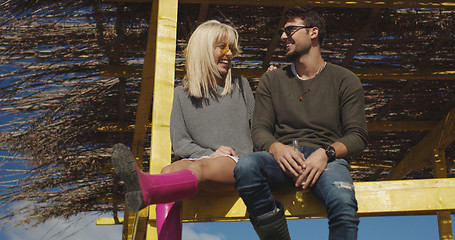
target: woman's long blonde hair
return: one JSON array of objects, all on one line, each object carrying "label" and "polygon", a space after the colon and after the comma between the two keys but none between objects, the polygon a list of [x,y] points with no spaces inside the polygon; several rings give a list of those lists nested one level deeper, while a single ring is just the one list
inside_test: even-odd
[{"label": "woman's long blonde hair", "polygon": [[[238,53],[240,48],[238,44],[238,32],[232,27],[226,24],[221,23],[215,20],[209,20],[198,27],[192,34],[184,51],[184,56],[186,60],[185,69],[186,67],[186,74],[183,80],[183,86],[187,91],[190,96],[197,98],[208,97],[210,89],[216,89],[217,84],[216,79],[221,77],[214,59],[214,50],[218,41],[226,36],[232,53]],[[229,69],[225,81],[224,91],[220,94],[223,96],[231,92],[234,89],[231,77],[231,69]]]}]

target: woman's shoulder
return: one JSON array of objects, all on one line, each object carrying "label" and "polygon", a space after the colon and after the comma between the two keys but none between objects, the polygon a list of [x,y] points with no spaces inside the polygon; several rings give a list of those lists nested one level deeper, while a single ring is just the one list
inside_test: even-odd
[{"label": "woman's shoulder", "polygon": [[182,96],[187,95],[187,94],[184,88],[182,87],[184,86],[178,85],[180,86],[176,86],[174,89],[174,95],[177,96]]},{"label": "woman's shoulder", "polygon": [[188,94],[188,92],[183,86],[179,85],[181,86],[176,86],[174,89],[174,102],[177,101],[181,103],[179,104],[183,104],[183,102],[187,102],[190,101],[191,97]]},{"label": "woman's shoulder", "polygon": [[244,85],[244,86],[248,84],[249,84],[249,83],[248,79],[242,76],[235,76],[232,78],[237,79],[238,83]]}]

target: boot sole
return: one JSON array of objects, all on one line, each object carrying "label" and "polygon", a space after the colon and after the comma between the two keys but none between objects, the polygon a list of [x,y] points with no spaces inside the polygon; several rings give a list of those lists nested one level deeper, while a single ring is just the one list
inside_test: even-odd
[{"label": "boot sole", "polygon": [[125,183],[126,191],[125,200],[126,198],[126,204],[129,210],[136,212],[145,207],[144,200],[136,167],[134,157],[127,146],[119,143],[113,146],[112,159],[112,164],[115,171],[121,180]]}]

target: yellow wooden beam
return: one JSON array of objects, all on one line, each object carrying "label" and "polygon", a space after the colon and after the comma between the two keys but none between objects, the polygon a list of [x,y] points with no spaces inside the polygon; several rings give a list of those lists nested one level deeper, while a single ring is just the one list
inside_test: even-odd
[{"label": "yellow wooden beam", "polygon": [[133,212],[129,211],[126,209],[125,208],[124,215],[124,219],[122,231],[122,240],[131,240],[133,239],[134,229],[134,223],[136,218],[136,214]]},{"label": "yellow wooden beam", "polygon": [[432,130],[434,127],[438,122],[434,121],[376,121],[372,122],[367,122],[368,131],[415,131],[428,130]]},{"label": "yellow wooden beam", "polygon": [[355,34],[354,40],[351,46],[345,56],[341,64],[339,65],[346,67],[350,66],[352,63],[355,55],[356,55],[362,44],[367,38],[369,33],[372,29],[372,26],[375,24],[381,10],[381,8],[374,8],[370,13],[368,20],[364,23],[359,23],[364,25],[363,26],[361,30]]},{"label": "yellow wooden beam", "polygon": [[[138,78],[142,76],[143,66],[139,66],[119,65],[107,65],[105,66],[100,66],[100,74],[101,76],[112,77],[131,77]],[[148,56],[148,54],[145,55]]]},{"label": "yellow wooden beam", "polygon": [[[447,211],[437,211],[438,226],[439,234],[439,240],[453,240],[452,227],[451,216],[451,212],[446,210]],[[434,149],[433,159],[434,167],[434,174],[436,178],[447,178],[447,167],[446,162],[445,149]]]},{"label": "yellow wooden beam", "polygon": [[[267,69],[269,66],[274,54],[276,48],[280,45],[281,37],[277,34],[273,34],[271,40],[268,45],[267,50],[263,59],[261,65],[263,69]],[[276,26],[275,32],[278,32],[283,25],[284,25],[286,20],[285,13],[289,8],[290,7],[285,7],[282,9],[282,13],[279,21],[277,25]]]},{"label": "yellow wooden beam", "polygon": [[438,221],[439,239],[442,240],[453,240],[452,222],[451,219],[451,212],[449,211],[438,211],[437,214]]},{"label": "yellow wooden beam", "polygon": [[[451,211],[455,210],[455,179],[430,179],[426,180],[408,180],[388,181],[358,182],[354,183],[359,207],[358,214],[362,216],[403,215],[430,214],[436,214],[436,211],[446,210]],[[235,221],[248,219],[246,208],[242,201],[235,192],[223,194],[216,194],[200,193],[192,201],[184,201],[183,213],[182,213],[184,221],[190,222],[207,221]],[[301,191],[289,189],[288,191],[274,194],[275,197],[281,201],[286,209],[286,214],[288,218],[305,218],[326,217],[325,209],[316,197],[309,191]]]},{"label": "yellow wooden beam", "polygon": [[[133,140],[131,147],[131,150],[136,159],[137,165],[142,169],[145,136],[147,129],[147,125],[149,122],[150,109],[152,101],[154,83],[155,79],[155,68],[157,33],[156,25],[150,23],[147,37],[146,52],[144,58],[144,63],[141,70],[142,74],[140,93],[136,112],[136,116]],[[129,211],[126,207],[124,215],[123,232],[122,239],[127,240],[136,239],[139,218],[139,214]],[[153,13],[153,9],[152,7],[151,22],[156,18],[156,14]],[[116,70],[127,71],[120,68]]]},{"label": "yellow wooden beam", "polygon": [[[136,158],[139,166],[142,167],[142,161],[144,142],[149,120],[151,103],[153,96],[152,131],[152,143],[151,157],[166,159],[169,163],[171,154],[169,131],[169,125],[170,111],[172,104],[172,99],[173,87],[175,56],[177,7],[171,7],[178,4],[171,1],[153,1],[152,10],[148,34],[146,52],[142,73],[141,87],[136,116],[136,120],[133,141],[131,149]],[[126,209],[123,235],[123,239],[144,239],[146,234],[145,230],[149,212],[142,213],[141,216]],[[163,165],[154,164],[150,171],[160,171]],[[128,69],[119,68],[120,72],[124,76]],[[150,231],[153,231],[153,226]]]},{"label": "yellow wooden beam", "polygon": [[[406,180],[386,181],[358,182],[354,183],[359,208],[358,213],[360,217],[371,216],[402,215],[420,215],[435,214],[439,211],[444,211],[453,212],[455,208],[455,179],[451,178],[445,179]],[[184,201],[183,210],[182,214],[184,222],[229,221],[239,221],[248,220],[248,215],[244,203],[238,196],[236,192],[220,193],[216,194],[200,192],[191,200]],[[288,219],[307,218],[315,218],[326,217],[326,212],[324,207],[320,201],[308,190],[304,190],[288,189],[287,191],[274,193],[274,196],[282,202],[285,208]],[[114,223],[113,219],[101,219],[97,222],[101,224]],[[151,218],[152,222],[156,218]]]},{"label": "yellow wooden beam", "polygon": [[[368,131],[415,131],[430,130],[434,128],[438,122],[434,121],[376,121],[367,123]],[[123,126],[117,124],[119,123],[104,123],[98,127],[97,130],[103,132],[134,132],[135,124],[126,124]],[[150,131],[151,127],[151,123],[147,123],[147,131]]]},{"label": "yellow wooden beam", "polygon": [[351,69],[360,79],[365,80],[398,80],[402,79],[411,80],[455,80],[455,71],[451,70],[435,69],[427,69],[423,70],[419,69],[412,69],[390,68],[385,69],[383,68],[365,68],[361,69]]},{"label": "yellow wooden beam", "polygon": [[445,149],[434,149],[433,153],[434,175],[437,178],[447,178],[447,167],[445,153]]},{"label": "yellow wooden beam", "polygon": [[[378,0],[363,1],[341,0],[333,1],[335,0],[287,0],[283,1],[269,0],[232,0],[228,1],[224,0],[179,0],[179,3],[206,4],[229,5],[242,5],[265,6],[297,6],[295,5],[304,6],[327,7],[339,7],[362,8],[386,8],[384,7],[393,8],[455,8],[455,2],[450,0],[435,0],[431,1],[415,0],[390,1]],[[114,0],[118,2],[151,2],[154,0]]]},{"label": "yellow wooden beam", "polygon": [[96,221],[96,225],[116,225],[123,224],[124,218],[97,218]]},{"label": "yellow wooden beam", "polygon": [[[152,118],[151,139],[150,162],[150,173],[160,173],[161,169],[170,163],[171,157],[170,124],[170,118],[172,106],[175,74],[175,58],[177,34],[177,20],[178,0],[153,0],[153,13],[150,25],[157,29],[156,34],[154,77],[153,100]],[[150,240],[157,239],[157,231],[155,223],[148,222],[142,229],[146,229],[145,239]],[[149,207],[149,217],[155,218],[155,207]]]},{"label": "yellow wooden beam", "polygon": [[[455,71],[447,71],[435,69],[424,70],[389,68],[368,68],[366,69],[350,69],[359,76],[358,77],[364,81],[387,80],[400,80],[404,79],[411,80],[455,80]],[[137,66],[113,65],[105,66],[100,67],[100,75],[110,77],[138,77],[142,68]],[[259,78],[266,70],[261,67],[253,68],[244,68],[236,67],[232,69],[234,75],[240,75],[249,78]],[[184,74],[184,69],[175,69],[175,78],[183,78]]]},{"label": "yellow wooden beam", "polygon": [[386,176],[385,180],[399,179],[403,178],[409,171],[421,169],[427,167],[432,166],[431,162],[433,158],[434,149],[444,149],[455,140],[455,107],[447,114],[445,118],[438,123],[411,151],[405,158],[400,161],[398,165],[394,167],[390,173]]}]

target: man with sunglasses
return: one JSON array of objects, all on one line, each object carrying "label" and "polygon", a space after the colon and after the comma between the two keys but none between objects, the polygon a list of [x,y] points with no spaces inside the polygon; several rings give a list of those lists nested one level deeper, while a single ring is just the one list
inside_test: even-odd
[{"label": "man with sunglasses", "polygon": [[325,23],[323,18],[312,9],[290,8],[286,13],[286,23],[280,33],[281,39],[285,45],[286,56],[293,64],[266,73],[262,76],[256,94],[252,133],[255,148],[260,151],[241,157],[234,170],[235,186],[246,205],[253,226],[261,239],[290,239],[283,206],[273,198],[272,192],[291,186],[303,189],[310,189],[326,206],[330,232],[329,239],[356,239],[359,220],[357,213],[357,204],[348,162],[343,158],[362,151],[366,147],[368,138],[366,124],[363,89],[360,81],[356,75],[347,69],[324,61],[321,54],[321,45],[325,32]]}]

